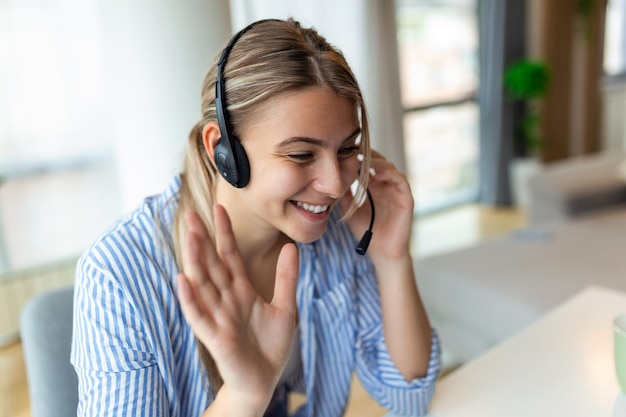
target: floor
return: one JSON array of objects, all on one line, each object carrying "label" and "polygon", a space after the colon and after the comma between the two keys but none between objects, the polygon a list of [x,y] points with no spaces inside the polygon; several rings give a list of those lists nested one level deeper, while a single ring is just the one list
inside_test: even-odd
[{"label": "floor", "polygon": [[[525,226],[525,219],[522,213],[514,210],[468,205],[434,215],[421,218],[416,222],[413,246],[417,258],[431,255],[471,245],[481,240],[506,233]],[[0,348],[0,417],[30,417],[28,390],[24,360],[20,342]],[[353,389],[351,400],[346,413],[346,417],[353,417],[365,415],[384,415],[385,411],[370,400],[361,386],[357,382]]]},{"label": "floor", "polygon": [[30,417],[30,412],[27,382],[25,371],[24,361],[22,353],[21,344],[16,343],[0,349],[0,415],[8,417]]}]

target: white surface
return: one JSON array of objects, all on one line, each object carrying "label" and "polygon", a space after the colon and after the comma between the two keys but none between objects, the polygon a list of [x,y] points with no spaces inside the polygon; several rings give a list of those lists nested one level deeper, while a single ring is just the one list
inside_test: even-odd
[{"label": "white surface", "polygon": [[521,332],[506,340],[475,360],[463,366],[440,381],[428,417],[483,417],[496,416],[519,417],[562,416],[573,417],[626,416],[626,400],[620,392],[614,369],[612,323],[614,316],[626,312],[626,293],[599,287],[589,287],[576,295]]},{"label": "white surface", "polygon": [[[626,207],[616,209],[600,210],[593,215],[584,216],[566,223],[539,229],[526,230],[488,240],[472,247],[419,259],[415,263],[415,271],[421,296],[430,315],[439,317],[446,324],[441,333],[443,346],[465,361],[477,358],[473,346],[494,346],[523,329],[569,298],[590,285],[597,285],[626,292],[626,257],[623,252],[626,241]],[[466,336],[473,336],[474,343],[470,344],[451,335],[448,329],[463,329]]]}]

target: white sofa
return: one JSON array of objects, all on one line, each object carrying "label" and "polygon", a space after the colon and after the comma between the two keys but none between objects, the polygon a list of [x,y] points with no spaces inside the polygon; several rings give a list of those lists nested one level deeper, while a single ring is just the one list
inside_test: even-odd
[{"label": "white sofa", "polygon": [[564,300],[589,285],[599,285],[626,291],[626,183],[620,178],[620,169],[625,159],[624,155],[607,154],[575,159],[548,165],[529,181],[530,192],[529,227],[485,242],[476,246],[418,260],[415,265],[418,284],[426,307],[441,336],[444,349],[444,365],[450,367],[471,359],[529,324]]},{"label": "white sofa", "polygon": [[529,223],[533,225],[560,222],[600,209],[626,203],[626,154],[620,151],[615,151],[577,157],[552,163],[548,165],[538,174],[530,178],[528,184],[530,197],[530,203],[528,213]]}]

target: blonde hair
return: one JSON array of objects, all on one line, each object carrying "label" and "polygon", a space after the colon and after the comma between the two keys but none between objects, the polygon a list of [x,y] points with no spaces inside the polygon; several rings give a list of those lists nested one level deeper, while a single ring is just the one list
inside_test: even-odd
[{"label": "blonde hair", "polygon": [[[255,112],[263,102],[280,94],[315,86],[325,87],[354,103],[360,113],[361,131],[360,151],[364,158],[359,177],[360,186],[354,202],[343,218],[350,216],[357,208],[356,202],[363,201],[369,175],[370,143],[366,108],[357,80],[340,51],[331,45],[312,28],[304,28],[296,21],[290,19],[286,21],[270,20],[258,23],[239,38],[230,53],[224,71],[227,107],[235,136],[254,118]],[[178,207],[174,221],[174,247],[177,264],[182,271],[182,250],[184,243],[185,228],[183,214],[190,210],[197,212],[214,237],[213,210],[215,191],[216,171],[203,144],[202,131],[206,123],[217,120],[215,101],[215,82],[217,75],[217,55],[203,82],[201,101],[202,119],[195,125],[190,134],[182,173]],[[202,344],[198,343],[200,358],[209,375],[209,381],[214,395],[221,386],[222,381],[213,360]]]}]

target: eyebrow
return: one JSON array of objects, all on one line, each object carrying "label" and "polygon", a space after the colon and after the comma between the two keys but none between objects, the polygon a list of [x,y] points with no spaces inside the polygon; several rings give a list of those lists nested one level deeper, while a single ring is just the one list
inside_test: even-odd
[{"label": "eyebrow", "polygon": [[[326,147],[328,146],[326,141],[314,138],[297,136],[295,137],[291,137],[284,140],[278,144],[278,147],[283,147],[298,142],[302,142],[322,147]],[[342,142],[342,143],[354,138],[361,133],[361,128],[359,127],[349,135]]]}]

